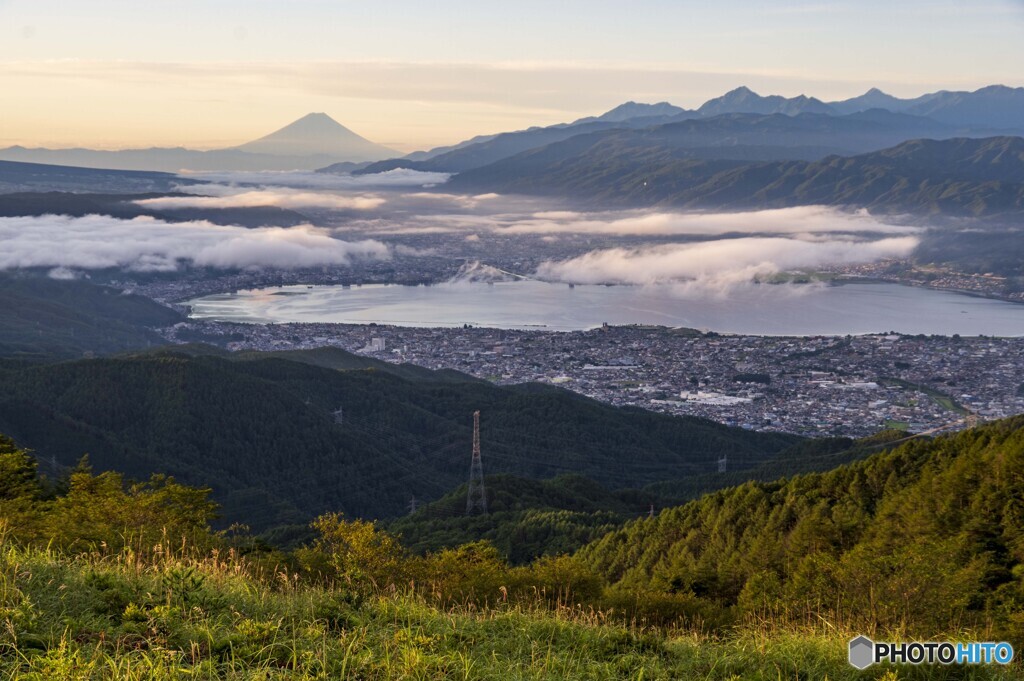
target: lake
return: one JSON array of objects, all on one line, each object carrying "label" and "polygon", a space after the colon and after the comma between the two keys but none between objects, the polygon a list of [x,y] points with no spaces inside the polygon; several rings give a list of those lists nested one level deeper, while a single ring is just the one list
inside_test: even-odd
[{"label": "lake", "polygon": [[190,301],[193,318],[246,323],[377,323],[404,326],[451,327],[467,325],[514,329],[535,328],[564,331],[586,329],[602,325],[647,324],[690,327],[728,333],[767,335],[842,335],[894,331],[908,334],[1024,336],[1024,305],[948,292],[886,283],[846,283],[842,285],[754,285],[734,289],[723,295],[689,293],[685,288],[671,285],[637,286],[566,285],[534,281],[493,283],[447,283],[428,286],[377,285],[351,286],[289,286],[206,296]]}]

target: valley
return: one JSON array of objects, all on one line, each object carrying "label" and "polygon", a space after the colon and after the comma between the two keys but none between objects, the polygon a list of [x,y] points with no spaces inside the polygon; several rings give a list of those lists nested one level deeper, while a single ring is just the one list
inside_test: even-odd
[{"label": "valley", "polygon": [[0,677],[14,681],[344,680],[363,681],[861,681],[1003,681],[1024,678],[1024,95],[1018,64],[1024,63],[1024,7],[1012,2],[642,3],[290,2],[0,3],[0,475]]}]

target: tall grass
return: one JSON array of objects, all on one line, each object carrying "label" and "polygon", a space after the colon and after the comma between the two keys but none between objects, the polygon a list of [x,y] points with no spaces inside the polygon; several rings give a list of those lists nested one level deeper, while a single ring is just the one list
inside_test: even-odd
[{"label": "tall grass", "polygon": [[844,660],[849,633],[823,625],[784,630],[765,620],[738,628],[727,635],[713,636],[694,628],[668,630],[616,623],[607,613],[566,603],[551,603],[541,595],[533,602],[496,600],[487,607],[469,601],[440,607],[416,593],[387,592],[360,595],[343,587],[310,584],[281,569],[256,566],[229,552],[195,554],[184,544],[163,541],[155,547],[131,546],[117,552],[67,556],[53,550],[20,548],[8,542],[0,544],[0,679],[487,679],[707,679],[1017,679],[1019,670],[898,667],[856,673]]}]

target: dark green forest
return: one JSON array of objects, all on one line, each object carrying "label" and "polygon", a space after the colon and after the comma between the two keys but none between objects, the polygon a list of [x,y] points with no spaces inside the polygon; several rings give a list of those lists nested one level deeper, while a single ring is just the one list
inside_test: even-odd
[{"label": "dark green forest", "polygon": [[482,540],[489,542],[513,564],[526,563],[540,556],[570,553],[635,517],[648,512],[650,496],[639,489],[612,491],[583,476],[568,474],[545,480],[533,480],[505,474],[486,477],[488,514],[466,515],[466,484],[441,499],[387,524],[387,529],[401,537],[403,544],[413,552],[422,553]]},{"label": "dark green forest", "polygon": [[150,328],[171,325],[184,319],[178,313],[143,296],[126,294],[120,290],[79,281],[62,281],[36,276],[0,272],[0,358],[36,362],[82,357],[84,353],[106,354],[164,344],[163,340]]},{"label": "dark green forest", "polygon": [[1024,417],[1017,417],[951,436],[906,442],[895,449],[826,473],[810,474],[769,482],[751,482],[711,494],[648,519],[634,521],[582,549],[577,557],[618,587],[686,598],[727,610],[760,611],[770,618],[820,617],[861,630],[904,629],[911,637],[941,631],[951,623],[1019,641],[1024,639]]},{"label": "dark green forest", "polygon": [[86,360],[34,366],[8,365],[1,367],[0,428],[31,449],[57,474],[87,453],[97,470],[117,470],[139,480],[161,471],[190,484],[211,486],[226,523],[242,521],[256,528],[306,522],[318,513],[334,509],[365,518],[401,515],[413,495],[425,502],[438,499],[467,480],[473,411],[480,409],[486,473],[512,473],[525,478],[547,478],[575,472],[611,488],[632,487],[714,471],[717,459],[725,453],[754,467],[802,440],[794,436],[750,432],[695,418],[671,417],[637,409],[618,409],[557,388],[539,385],[499,387],[450,372],[437,374],[418,368],[371,365],[340,350],[300,353],[296,360],[257,354],[226,357],[161,350],[135,356]]},{"label": "dark green forest", "polygon": [[[903,433],[885,432],[865,439],[829,438],[805,440],[783,450],[765,463],[737,468],[726,472],[709,472],[652,483],[640,488],[608,488],[582,475],[564,474],[544,481],[503,474],[486,477],[488,515],[466,515],[466,484],[436,502],[418,506],[417,511],[387,522],[387,529],[401,536],[405,545],[414,552],[434,551],[482,539],[489,541],[513,564],[526,563],[540,556],[573,552],[623,523],[672,506],[677,506],[714,490],[739,485],[751,480],[775,480],[783,476],[815,471],[826,471],[878,452]],[[282,539],[305,536],[300,533],[296,535],[278,534]]]}]

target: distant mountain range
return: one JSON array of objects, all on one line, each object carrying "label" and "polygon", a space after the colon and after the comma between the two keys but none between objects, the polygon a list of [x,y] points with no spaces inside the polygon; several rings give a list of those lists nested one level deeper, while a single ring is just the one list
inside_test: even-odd
[{"label": "distant mountain range", "polygon": [[930,119],[880,110],[873,110],[842,116],[804,113],[793,116],[781,114],[723,114],[708,118],[685,118],[663,122],[660,118],[644,117],[619,123],[593,122],[560,128],[546,128],[499,135],[487,141],[458,148],[424,161],[391,160],[374,163],[354,172],[358,174],[369,174],[402,167],[425,171],[460,173],[479,169],[534,153],[551,160],[573,158],[581,149],[599,146],[616,156],[623,153],[676,157],[680,156],[740,160],[816,160],[831,154],[850,154],[881,149],[911,139],[924,137],[941,138],[956,136],[957,130]]},{"label": "distant mountain range", "polygon": [[459,143],[401,156],[395,151],[365,139],[323,113],[311,113],[266,136],[235,147],[206,151],[178,147],[117,150],[28,148],[17,146],[0,149],[0,160],[96,168],[177,172],[184,169],[197,171],[234,170],[319,170],[336,173],[375,173],[402,167],[455,173],[478,168],[515,155],[584,134],[617,129],[640,129],[690,120],[708,120],[735,114],[801,116],[807,114],[841,117],[879,110],[912,117],[883,119],[884,113],[875,114],[875,124],[891,127],[891,134],[878,136],[885,143],[864,145],[840,138],[825,144],[799,144],[801,152],[769,153],[762,148],[749,159],[815,159],[831,153],[854,153],[874,150],[916,137],[975,137],[1024,133],[1024,89],[993,85],[971,92],[941,91],[907,99],[897,98],[874,88],[857,97],[828,103],[805,95],[789,98],[776,95],[763,96],[741,86],[690,111],[667,102],[654,103],[626,102],[602,114],[555,125],[474,137]]},{"label": "distant mountain range", "polygon": [[952,91],[941,91],[910,99],[898,99],[873,88],[860,97],[829,104],[839,113],[846,111],[881,107],[897,112],[928,117],[948,125],[1020,131],[1024,126],[1024,87],[1012,88],[1000,85],[992,85],[972,92]]},{"label": "distant mountain range", "polygon": [[840,115],[878,108],[896,112],[903,112],[909,107],[908,102],[913,100],[903,100],[883,92],[877,88],[872,88],[862,95],[845,100],[832,102],[828,105],[831,110]]},{"label": "distant mountain range", "polygon": [[[322,168],[321,172],[371,174],[401,168],[440,172],[459,173],[493,164],[503,159],[585,135],[604,133],[614,138],[622,130],[645,130],[691,121],[692,140],[682,145],[688,148],[707,147],[702,156],[736,160],[818,160],[830,154],[853,154],[877,150],[916,138],[946,139],[956,137],[982,137],[1024,134],[1024,89],[995,85],[972,92],[938,92],[911,99],[899,99],[874,88],[852,99],[827,103],[812,97],[762,96],[742,86],[689,111],[666,102],[654,104],[626,102],[601,115],[582,118],[569,123],[476,137],[461,143],[368,164],[358,169],[347,163]],[[770,131],[786,127],[785,138],[771,136]],[[790,117],[789,124],[775,119],[762,120],[756,117]],[[677,145],[670,147],[670,154],[679,150]]]},{"label": "distant mountain range", "polygon": [[584,122],[593,120],[618,121],[647,116],[706,117],[735,113],[800,115],[806,113],[833,115],[844,115],[876,109],[927,117],[950,126],[995,130],[1024,130],[1024,88],[1012,88],[1001,85],[991,85],[972,92],[962,91],[942,91],[925,94],[915,98],[901,99],[874,88],[859,96],[840,101],[826,102],[804,95],[788,98],[776,95],[763,96],[744,86],[706,102],[696,110],[687,110],[664,102],[657,104],[639,104],[631,102],[621,105],[601,116],[577,121]]},{"label": "distant mountain range", "polygon": [[667,205],[705,209],[777,207],[815,203],[896,212],[986,217],[1014,217],[1024,214],[1024,178],[1020,178],[1024,124],[1024,89],[994,85],[971,92],[938,92],[903,100],[875,89],[850,99],[827,103],[812,97],[762,96],[743,86],[690,111],[665,102],[654,104],[627,102],[599,116],[578,119],[571,123],[478,137],[459,144],[366,165],[360,169],[333,167],[321,171],[371,174],[398,168],[453,173],[446,187],[460,191],[534,194],[577,199],[608,205]]},{"label": "distant mountain range", "polygon": [[[755,175],[768,181],[776,172],[803,173],[836,164],[834,157],[853,157],[893,148],[911,140],[949,140],[1001,138],[1024,134],[1024,89],[994,85],[971,92],[940,91],[904,100],[874,89],[847,100],[827,102],[811,97],[763,96],[742,86],[691,111],[668,103],[626,102],[602,114],[568,123],[475,137],[460,143],[399,157],[391,150],[364,139],[321,112],[308,115],[267,136],[230,149],[199,151],[184,149],[143,149],[119,151],[27,149],[16,147],[0,150],[0,160],[28,161],[89,167],[160,170],[266,170],[311,169],[340,174],[372,174],[400,168],[456,174],[449,186],[466,190],[535,193],[628,204],[719,205],[720,197],[736,194],[736,200],[751,205],[802,204],[811,193],[836,206],[855,196],[882,210],[916,206],[923,210],[975,215],[1017,214],[1017,186],[999,174],[1006,166],[992,160],[995,177],[949,188],[938,198],[933,177],[946,171],[936,164],[926,172],[916,165],[914,180],[927,186],[877,194],[852,190],[866,180],[856,164],[846,166],[843,191],[798,192],[787,198],[754,182]],[[38,176],[0,165],[0,193],[54,189],[112,194],[173,190],[172,176],[89,176],[84,169],[67,169],[49,185]],[[729,191],[719,184],[729,171]],[[269,216],[252,216],[255,225]],[[874,177],[870,185],[880,187],[881,178]],[[959,141],[948,149],[964,149]]]},{"label": "distant mountain range", "polygon": [[459,191],[514,193],[571,197],[609,205],[653,206],[662,205],[700,209],[749,208],[774,208],[801,205],[829,205],[870,209],[874,212],[1000,217],[1024,216],[1024,139],[1017,137],[908,141],[884,150],[853,156],[830,156],[817,161],[795,160],[756,162],[724,158],[720,149],[676,147],[673,154],[671,145],[680,123],[644,131],[618,131],[613,135],[582,136],[522,154],[455,176],[446,186]]},{"label": "distant mountain range", "polygon": [[620,122],[640,118],[676,118],[692,112],[665,102],[653,104],[646,104],[629,101],[614,108],[599,116],[578,119],[571,125],[578,125],[584,123],[596,121],[611,122]]},{"label": "distant mountain range", "polygon": [[862,95],[845,100],[826,103],[815,98],[802,95],[791,98],[776,96],[761,96],[745,87],[740,87],[718,98],[709,100],[696,111],[700,116],[711,116],[726,113],[748,113],[797,115],[803,113],[816,113],[832,115],[844,115],[874,109],[884,109],[892,112],[927,117],[950,126],[994,130],[1021,130],[1024,126],[1024,88],[1012,88],[1000,85],[992,85],[972,92],[956,91],[941,91],[907,99],[900,99],[873,88]]},{"label": "distant mountain range", "polygon": [[745,87],[741,87],[727,93],[721,97],[710,100],[701,106],[696,112],[705,117],[731,113],[775,114],[794,115],[807,113],[824,114],[833,114],[837,112],[816,98],[801,95],[793,98],[787,98],[776,95],[764,97]]},{"label": "distant mountain range", "polygon": [[339,162],[362,163],[396,156],[396,151],[366,140],[323,113],[311,113],[267,136],[233,148],[205,151],[182,148],[153,148],[110,151],[78,148],[67,149],[28,148],[17,146],[0,149],[0,160],[52,164],[96,168],[177,172],[181,170],[209,171],[310,170]]},{"label": "distant mountain range", "polygon": [[[482,166],[518,153],[568,139],[587,132],[616,129],[629,126],[630,122],[636,119],[619,123],[597,121],[571,126],[553,126],[499,134],[466,145],[457,145],[441,154],[433,155],[418,161],[405,158],[398,158],[375,162],[353,172],[353,174],[373,174],[401,168],[406,168],[424,171],[458,172]],[[350,172],[346,169],[332,166],[321,169],[324,172]],[[644,117],[644,125],[648,124]]]}]

